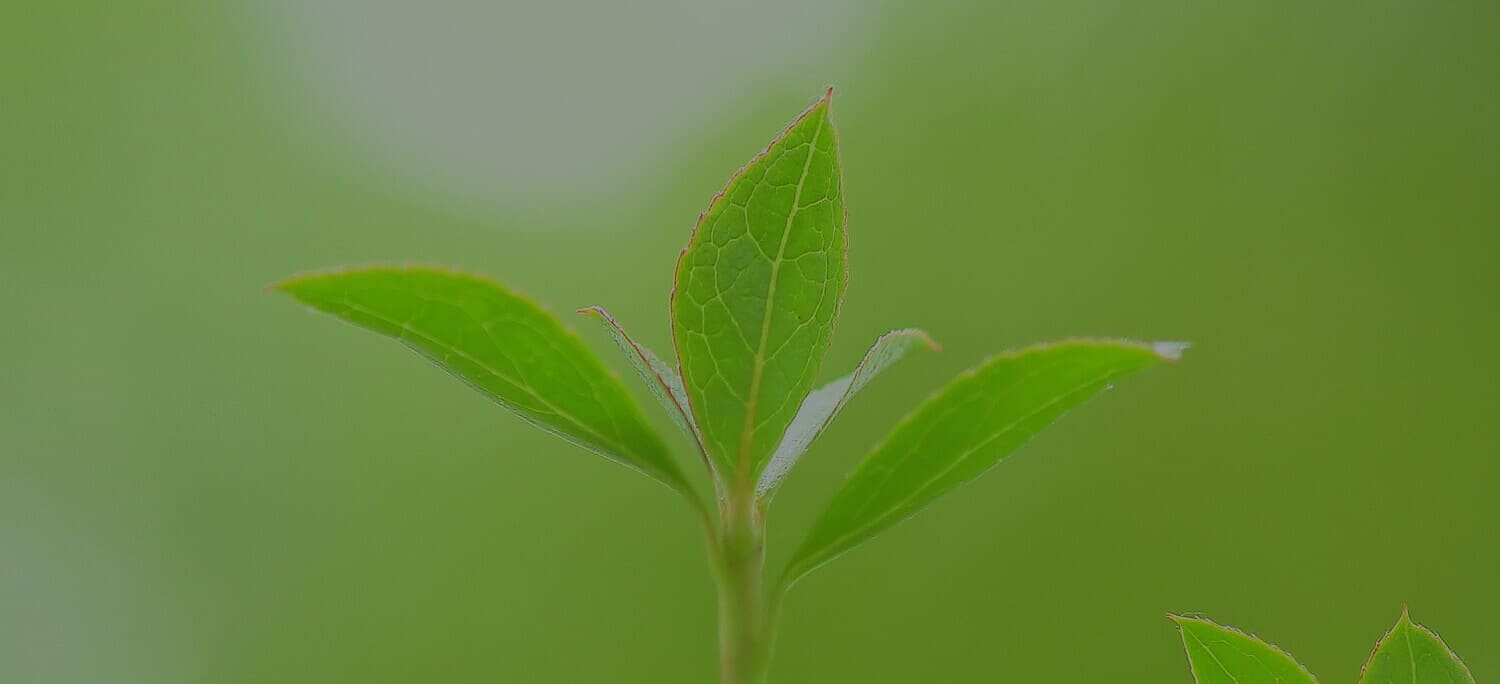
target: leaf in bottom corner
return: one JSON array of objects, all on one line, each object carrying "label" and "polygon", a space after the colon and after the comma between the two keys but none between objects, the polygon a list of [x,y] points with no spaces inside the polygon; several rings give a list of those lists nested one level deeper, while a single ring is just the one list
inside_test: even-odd
[{"label": "leaf in bottom corner", "polygon": [[1199,684],[1316,684],[1316,680],[1307,670],[1284,651],[1255,637],[1230,627],[1220,625],[1201,617],[1168,616],[1178,625],[1194,679]]},{"label": "leaf in bottom corner", "polygon": [[1435,633],[1411,620],[1404,608],[1398,621],[1380,641],[1362,671],[1360,684],[1475,684],[1473,676],[1461,661]]}]

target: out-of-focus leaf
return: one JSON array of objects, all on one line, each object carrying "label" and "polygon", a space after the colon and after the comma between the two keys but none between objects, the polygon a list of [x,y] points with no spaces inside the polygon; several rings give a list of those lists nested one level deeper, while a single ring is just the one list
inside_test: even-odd
[{"label": "out-of-focus leaf", "polygon": [[998,356],[964,373],[909,415],[855,469],[817,521],[789,564],[783,582],[788,585],[813,569],[911,515],[950,490],[977,477],[1062,414],[1120,379],[1165,360],[1177,360],[1183,348],[1182,344],[1080,339],[1030,347]]},{"label": "out-of-focus leaf", "polygon": [[1288,654],[1274,646],[1233,628],[1219,625],[1204,618],[1169,615],[1179,628],[1194,679],[1199,684],[1316,684],[1316,678]]},{"label": "out-of-focus leaf", "polygon": [[890,332],[880,337],[870,349],[854,371],[815,390],[806,397],[769,463],[761,474],[757,487],[758,497],[769,497],[802,455],[855,394],[883,371],[900,359],[911,349],[921,344],[935,350],[939,347],[925,332],[915,329],[904,329]]},{"label": "out-of-focus leaf", "polygon": [[1453,651],[1433,632],[1411,620],[1404,607],[1397,622],[1382,638],[1362,670],[1360,684],[1474,684],[1474,677]]},{"label": "out-of-focus leaf", "polygon": [[294,277],[273,286],[307,305],[364,328],[394,338],[527,421],[587,449],[652,476],[698,501],[670,454],[619,381],[576,336],[535,303],[481,277],[440,268],[375,266],[343,269]]},{"label": "out-of-focus leaf", "polygon": [[738,487],[753,487],[814,381],[827,348],[847,277],[845,219],[836,136],[829,114],[831,90],[728,181],[703,214],[678,262],[671,307],[673,333],[685,388],[706,448]]}]

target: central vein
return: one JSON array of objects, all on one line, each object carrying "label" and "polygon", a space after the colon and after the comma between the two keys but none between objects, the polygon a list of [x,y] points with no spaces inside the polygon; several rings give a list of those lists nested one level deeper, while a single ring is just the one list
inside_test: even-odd
[{"label": "central vein", "polygon": [[808,154],[794,191],[793,201],[786,220],[776,256],[772,262],[759,342],[755,353],[750,385],[736,466],[736,479],[739,484],[744,485],[749,482],[752,467],[749,456],[755,428],[755,419],[760,396],[760,389],[767,360],[765,353],[772,321],[772,312],[780,268],[784,260],[785,250],[793,225],[801,204],[801,197],[823,126],[823,120],[820,115],[809,144]]}]

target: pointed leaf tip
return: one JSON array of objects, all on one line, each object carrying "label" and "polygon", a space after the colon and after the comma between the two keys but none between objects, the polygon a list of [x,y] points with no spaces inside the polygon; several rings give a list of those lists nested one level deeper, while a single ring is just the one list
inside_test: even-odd
[{"label": "pointed leaf tip", "polygon": [[1402,610],[1395,625],[1382,636],[1361,671],[1360,684],[1415,684],[1429,682],[1452,682],[1456,684],[1475,684],[1473,675],[1455,652],[1433,631],[1411,620],[1407,607],[1403,605]]},{"label": "pointed leaf tip", "polygon": [[1153,350],[1161,360],[1169,362],[1175,362],[1180,361],[1186,351],[1192,347],[1191,342],[1179,341],[1158,341],[1151,344]]}]

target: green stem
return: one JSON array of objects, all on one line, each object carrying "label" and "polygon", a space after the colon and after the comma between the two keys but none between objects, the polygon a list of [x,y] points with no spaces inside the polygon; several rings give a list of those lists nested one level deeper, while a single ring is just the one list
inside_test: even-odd
[{"label": "green stem", "polygon": [[716,578],[718,582],[721,684],[763,684],[766,680],[770,655],[773,625],[769,622],[763,595],[764,521],[752,489],[732,496],[725,502],[716,560]]}]

